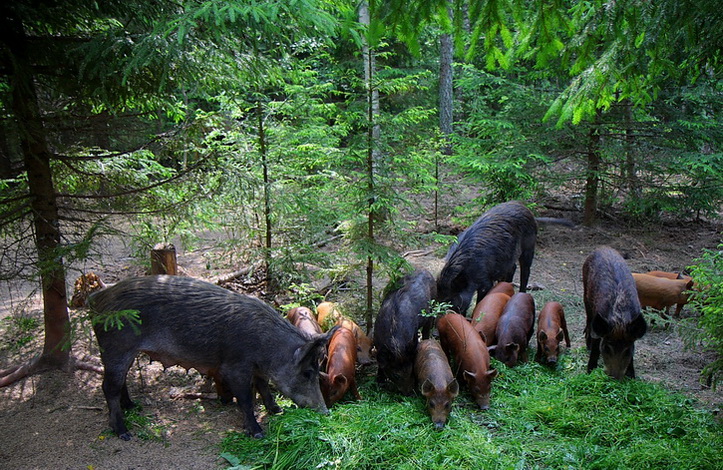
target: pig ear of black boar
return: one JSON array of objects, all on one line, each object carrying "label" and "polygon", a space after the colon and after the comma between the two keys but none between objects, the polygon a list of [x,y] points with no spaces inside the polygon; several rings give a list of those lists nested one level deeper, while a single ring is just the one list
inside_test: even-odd
[{"label": "pig ear of black boar", "polygon": [[488,346],[488,353],[491,355],[489,356],[495,357],[497,345],[491,345],[493,346]]},{"label": "pig ear of black boar", "polygon": [[644,318],[642,314],[634,319],[630,326],[630,333],[635,339],[639,339],[646,333],[647,329],[647,325]]},{"label": "pig ear of black boar", "polygon": [[599,315],[595,315],[592,321],[591,330],[591,334],[592,338],[600,338],[606,335],[612,331],[612,328],[606,320]]},{"label": "pig ear of black boar", "polygon": [[314,335],[307,343],[296,350],[294,354],[294,359],[296,363],[301,363],[304,361],[308,361],[312,363],[316,362],[322,352],[325,348],[333,334],[340,327],[336,326],[324,334]]}]

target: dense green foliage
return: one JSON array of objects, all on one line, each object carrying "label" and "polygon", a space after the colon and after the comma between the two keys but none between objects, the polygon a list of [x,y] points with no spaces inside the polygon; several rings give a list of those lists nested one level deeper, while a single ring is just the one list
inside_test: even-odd
[{"label": "dense green foliage", "polygon": [[714,387],[723,377],[723,245],[719,245],[718,250],[706,250],[700,258],[696,260],[697,264],[690,267],[690,272],[696,283],[695,291],[691,303],[700,314],[698,318],[689,320],[684,331],[691,343],[701,345],[707,350],[714,351],[715,359],[703,369],[702,373]]},{"label": "dense green foliage", "polygon": [[585,352],[576,351],[565,356],[557,371],[551,371],[533,362],[511,369],[495,362],[501,373],[493,384],[490,410],[482,412],[476,409],[464,392],[455,402],[450,420],[444,430],[436,431],[425,412],[422,396],[402,397],[380,389],[369,375],[362,379],[360,391],[364,399],[358,402],[348,401],[337,403],[326,417],[304,409],[287,409],[284,414],[270,418],[266,439],[254,440],[236,432],[229,433],[223,443],[224,456],[237,468],[492,468],[620,468],[641,469],[653,467],[677,469],[691,468],[716,469],[723,446],[723,434],[710,413],[697,409],[689,399],[666,391],[657,385],[640,381],[614,381],[598,370],[591,374],[583,373]]}]

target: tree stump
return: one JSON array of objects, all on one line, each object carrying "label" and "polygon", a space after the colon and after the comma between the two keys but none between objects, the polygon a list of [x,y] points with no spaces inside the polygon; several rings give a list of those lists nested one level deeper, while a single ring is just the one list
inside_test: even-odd
[{"label": "tree stump", "polygon": [[177,274],[177,263],[175,246],[172,244],[158,244],[152,249],[150,254],[151,260],[151,274],[154,275],[162,274],[175,275]]}]

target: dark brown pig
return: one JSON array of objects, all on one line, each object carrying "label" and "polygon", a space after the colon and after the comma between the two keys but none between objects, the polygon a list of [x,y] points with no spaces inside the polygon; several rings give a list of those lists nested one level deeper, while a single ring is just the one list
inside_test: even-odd
[{"label": "dark brown pig", "polygon": [[657,310],[664,310],[667,312],[672,305],[676,304],[675,316],[679,316],[680,312],[689,299],[689,292],[693,287],[693,281],[691,278],[683,279],[674,279],[646,274],[632,273],[635,283],[641,308],[650,307]]},{"label": "dark brown pig", "polygon": [[557,363],[559,352],[559,345],[564,339],[567,347],[570,348],[570,340],[565,318],[563,307],[559,302],[548,302],[543,306],[538,319],[537,342],[537,349],[536,360],[542,364],[549,365],[553,365]]},{"label": "dark brown pig", "polygon": [[582,271],[586,317],[586,326],[584,331],[587,347],[590,352],[587,370],[591,372],[598,364],[599,356],[602,355],[606,373],[616,379],[621,379],[625,376],[635,378],[633,358],[635,341],[645,334],[647,326],[642,314],[634,279],[622,256],[615,250],[609,247],[601,247],[592,252],[584,262]]},{"label": "dark brown pig", "polygon": [[[514,289],[514,285],[510,282],[501,281],[496,283],[488,293],[488,294],[493,293],[502,293],[508,295],[510,298],[515,293]],[[478,299],[478,303],[479,301],[481,299]]]},{"label": "dark brown pig", "polygon": [[[325,352],[326,345],[332,333],[309,338],[269,306],[258,299],[232,292],[215,285],[186,277],[161,275],[127,279],[91,295],[89,299],[94,331],[100,347],[104,369],[103,390],[108,404],[110,427],[125,441],[131,437],[124,423],[122,410],[133,406],[126,383],[126,375],[136,356],[142,351],[165,366],[180,365],[213,377],[220,389],[235,397],[241,411],[246,432],[255,437],[263,437],[263,432],[255,418],[253,405],[254,387],[260,394],[269,413],[281,411],[271,395],[268,383],[273,382],[280,391],[300,406],[310,407],[324,413],[328,411],[319,387],[319,362]],[[138,321],[123,312],[137,311]],[[116,321],[120,318],[123,324],[119,327]]]},{"label": "dark brown pig", "polygon": [[312,311],[306,307],[296,307],[288,310],[286,317],[291,323],[302,331],[310,335],[321,334],[323,332]]},{"label": "dark brown pig", "polygon": [[520,265],[520,291],[525,292],[534,255],[537,228],[537,224],[531,211],[520,202],[514,201],[497,205],[486,212],[471,226],[459,235],[457,241],[448,251],[445,264],[437,280],[438,301],[450,303],[452,310],[465,315],[475,291],[478,301],[482,299],[493,286],[496,281],[512,282],[518,260]]},{"label": "dark brown pig", "polygon": [[331,406],[342,398],[350,390],[357,400],[361,399],[355,380],[356,352],[356,340],[352,331],[343,327],[337,329],[329,343],[326,373],[321,373],[320,387],[327,407]]},{"label": "dark brown pig", "polygon": [[454,369],[456,377],[461,381],[465,383],[477,405],[483,410],[489,408],[491,381],[497,374],[497,369],[490,369],[490,358],[487,347],[480,334],[475,330],[467,319],[458,313],[449,313],[438,319],[437,323],[442,347],[448,357],[454,361],[455,365]]},{"label": "dark brown pig", "polygon": [[510,299],[509,295],[499,292],[489,292],[475,307],[472,317],[472,324],[477,331],[481,332],[487,345],[490,346],[497,344],[496,328],[505,306]]},{"label": "dark brown pig", "polygon": [[417,383],[426,401],[427,409],[436,428],[442,430],[448,419],[454,398],[458,395],[459,387],[457,380],[453,376],[447,357],[437,341],[433,339],[427,339],[419,342],[414,367],[414,371]]},{"label": "dark brown pig", "polygon": [[377,352],[377,359],[378,367],[377,380],[380,384],[388,378],[401,393],[408,395],[413,392],[414,386],[413,366],[418,342],[418,329],[426,319],[421,314],[422,310],[429,310],[429,303],[433,296],[435,284],[433,276],[426,270],[419,270],[402,278],[399,287],[388,292],[383,301],[375,325],[373,339]]},{"label": "dark brown pig", "polygon": [[504,363],[509,367],[513,367],[519,362],[524,362],[528,360],[527,346],[534,332],[535,309],[534,300],[530,294],[520,292],[512,296],[505,306],[496,328],[497,345],[490,347],[490,353],[497,359]]}]

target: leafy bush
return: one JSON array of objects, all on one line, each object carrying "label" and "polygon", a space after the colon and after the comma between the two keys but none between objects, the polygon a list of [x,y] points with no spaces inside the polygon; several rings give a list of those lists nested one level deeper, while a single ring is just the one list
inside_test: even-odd
[{"label": "leafy bush", "polygon": [[698,328],[693,335],[685,335],[690,339],[715,353],[715,359],[703,369],[702,374],[715,386],[723,374],[723,244],[719,244],[718,250],[705,250],[700,258],[696,259],[697,264],[689,267],[692,276],[697,286],[697,290],[690,303],[701,315],[695,319]]}]

